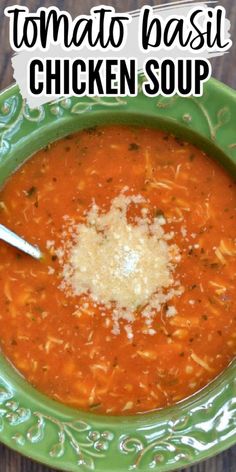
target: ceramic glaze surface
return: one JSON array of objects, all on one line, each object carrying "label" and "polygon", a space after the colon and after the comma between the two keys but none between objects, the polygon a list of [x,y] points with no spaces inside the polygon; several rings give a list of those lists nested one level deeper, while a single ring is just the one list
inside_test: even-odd
[{"label": "ceramic glaze surface", "polygon": [[[236,420],[236,384],[234,363],[216,380],[201,392],[173,407],[152,413],[130,417],[108,417],[79,412],[58,404],[39,393],[26,383],[2,356],[0,363],[0,438],[4,443],[22,453],[55,468],[69,471],[88,470],[120,472],[130,470],[150,471],[157,470],[161,472],[177,469],[211,456],[234,444],[236,440],[235,426]],[[136,98],[109,99],[91,98],[70,98],[51,103],[36,110],[30,110],[23,101],[16,86],[10,88],[0,95],[0,180],[2,184],[7,176],[26,158],[50,142],[78,129],[102,123],[129,123],[151,125],[176,132],[176,134],[193,140],[195,144],[201,140],[207,151],[214,145],[219,149],[219,159],[234,174],[236,165],[235,118],[236,106],[236,97],[234,91],[211,79],[206,85],[203,98],[181,98],[177,97],[149,99],[141,94]]]}]

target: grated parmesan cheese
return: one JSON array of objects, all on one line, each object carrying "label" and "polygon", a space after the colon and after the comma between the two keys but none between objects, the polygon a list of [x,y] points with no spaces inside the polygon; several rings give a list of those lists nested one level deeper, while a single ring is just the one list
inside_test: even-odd
[{"label": "grated parmesan cheese", "polygon": [[[123,192],[111,202],[110,210],[106,213],[99,210],[98,206],[94,203],[86,215],[85,222],[73,226],[72,243],[65,240],[64,246],[56,251],[60,261],[63,265],[61,275],[62,279],[60,287],[67,295],[78,296],[87,293],[94,302],[112,311],[112,334],[120,334],[120,319],[126,321],[125,329],[128,339],[133,339],[133,334],[131,325],[135,319],[137,307],[149,328],[147,331],[150,335],[154,334],[151,325],[156,313],[164,304],[175,296],[184,292],[178,281],[175,283],[173,277],[176,262],[180,260],[179,248],[174,244],[169,244],[175,233],[165,233],[163,226],[166,222],[157,217],[151,219],[148,215],[148,208],[141,209],[141,217],[135,217],[131,223],[127,218],[127,210],[130,205],[141,206],[147,201],[140,195],[126,196]],[[167,315],[172,317],[175,313],[175,307],[169,307]],[[71,229],[68,233],[72,233]]]},{"label": "grated parmesan cheese", "polygon": [[166,311],[166,316],[169,317],[175,316],[177,313],[177,311],[175,307],[173,306],[168,306],[167,310]]}]

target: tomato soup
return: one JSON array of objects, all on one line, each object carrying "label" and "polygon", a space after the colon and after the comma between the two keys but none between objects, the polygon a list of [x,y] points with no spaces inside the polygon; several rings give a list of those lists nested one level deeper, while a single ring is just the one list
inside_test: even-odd
[{"label": "tomato soup", "polygon": [[104,126],[85,130],[60,140],[40,151],[11,176],[0,193],[0,215],[2,223],[41,249],[45,256],[38,262],[0,241],[0,342],[3,353],[33,386],[58,401],[79,409],[109,414],[129,414],[145,412],[174,404],[200,390],[226,368],[236,354],[236,186],[232,179],[217,163],[196,147],[162,131],[128,126]]}]

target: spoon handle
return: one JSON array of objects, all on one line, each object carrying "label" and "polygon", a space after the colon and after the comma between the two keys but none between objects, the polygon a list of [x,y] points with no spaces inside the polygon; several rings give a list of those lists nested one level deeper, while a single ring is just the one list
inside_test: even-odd
[{"label": "spoon handle", "polygon": [[0,239],[6,242],[20,250],[26,253],[36,259],[38,259],[42,258],[42,254],[39,248],[30,244],[22,238],[4,226],[0,224]]}]

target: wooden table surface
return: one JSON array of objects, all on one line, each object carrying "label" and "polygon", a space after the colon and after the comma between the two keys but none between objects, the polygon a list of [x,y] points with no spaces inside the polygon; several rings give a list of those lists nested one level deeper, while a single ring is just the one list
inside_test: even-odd
[{"label": "wooden table surface", "polygon": [[[67,10],[74,16],[84,13],[89,13],[90,8],[100,4],[111,5],[121,12],[136,9],[145,4],[153,5],[169,3],[167,1],[149,0],[105,0],[101,1],[93,0],[10,0],[0,0],[0,89],[6,87],[13,81],[12,76],[12,70],[10,60],[12,54],[8,38],[8,21],[4,16],[4,7],[16,4],[28,6],[32,12],[41,6],[50,6],[54,5],[61,9]],[[235,42],[229,53],[221,57],[212,60],[213,72],[213,76],[230,86],[236,89],[236,0],[222,0],[218,2],[226,8],[227,16],[231,21],[231,37]],[[38,464],[23,457],[0,444],[0,472],[53,472],[53,470]],[[182,472],[236,472],[236,446],[209,460],[181,471]]]}]

